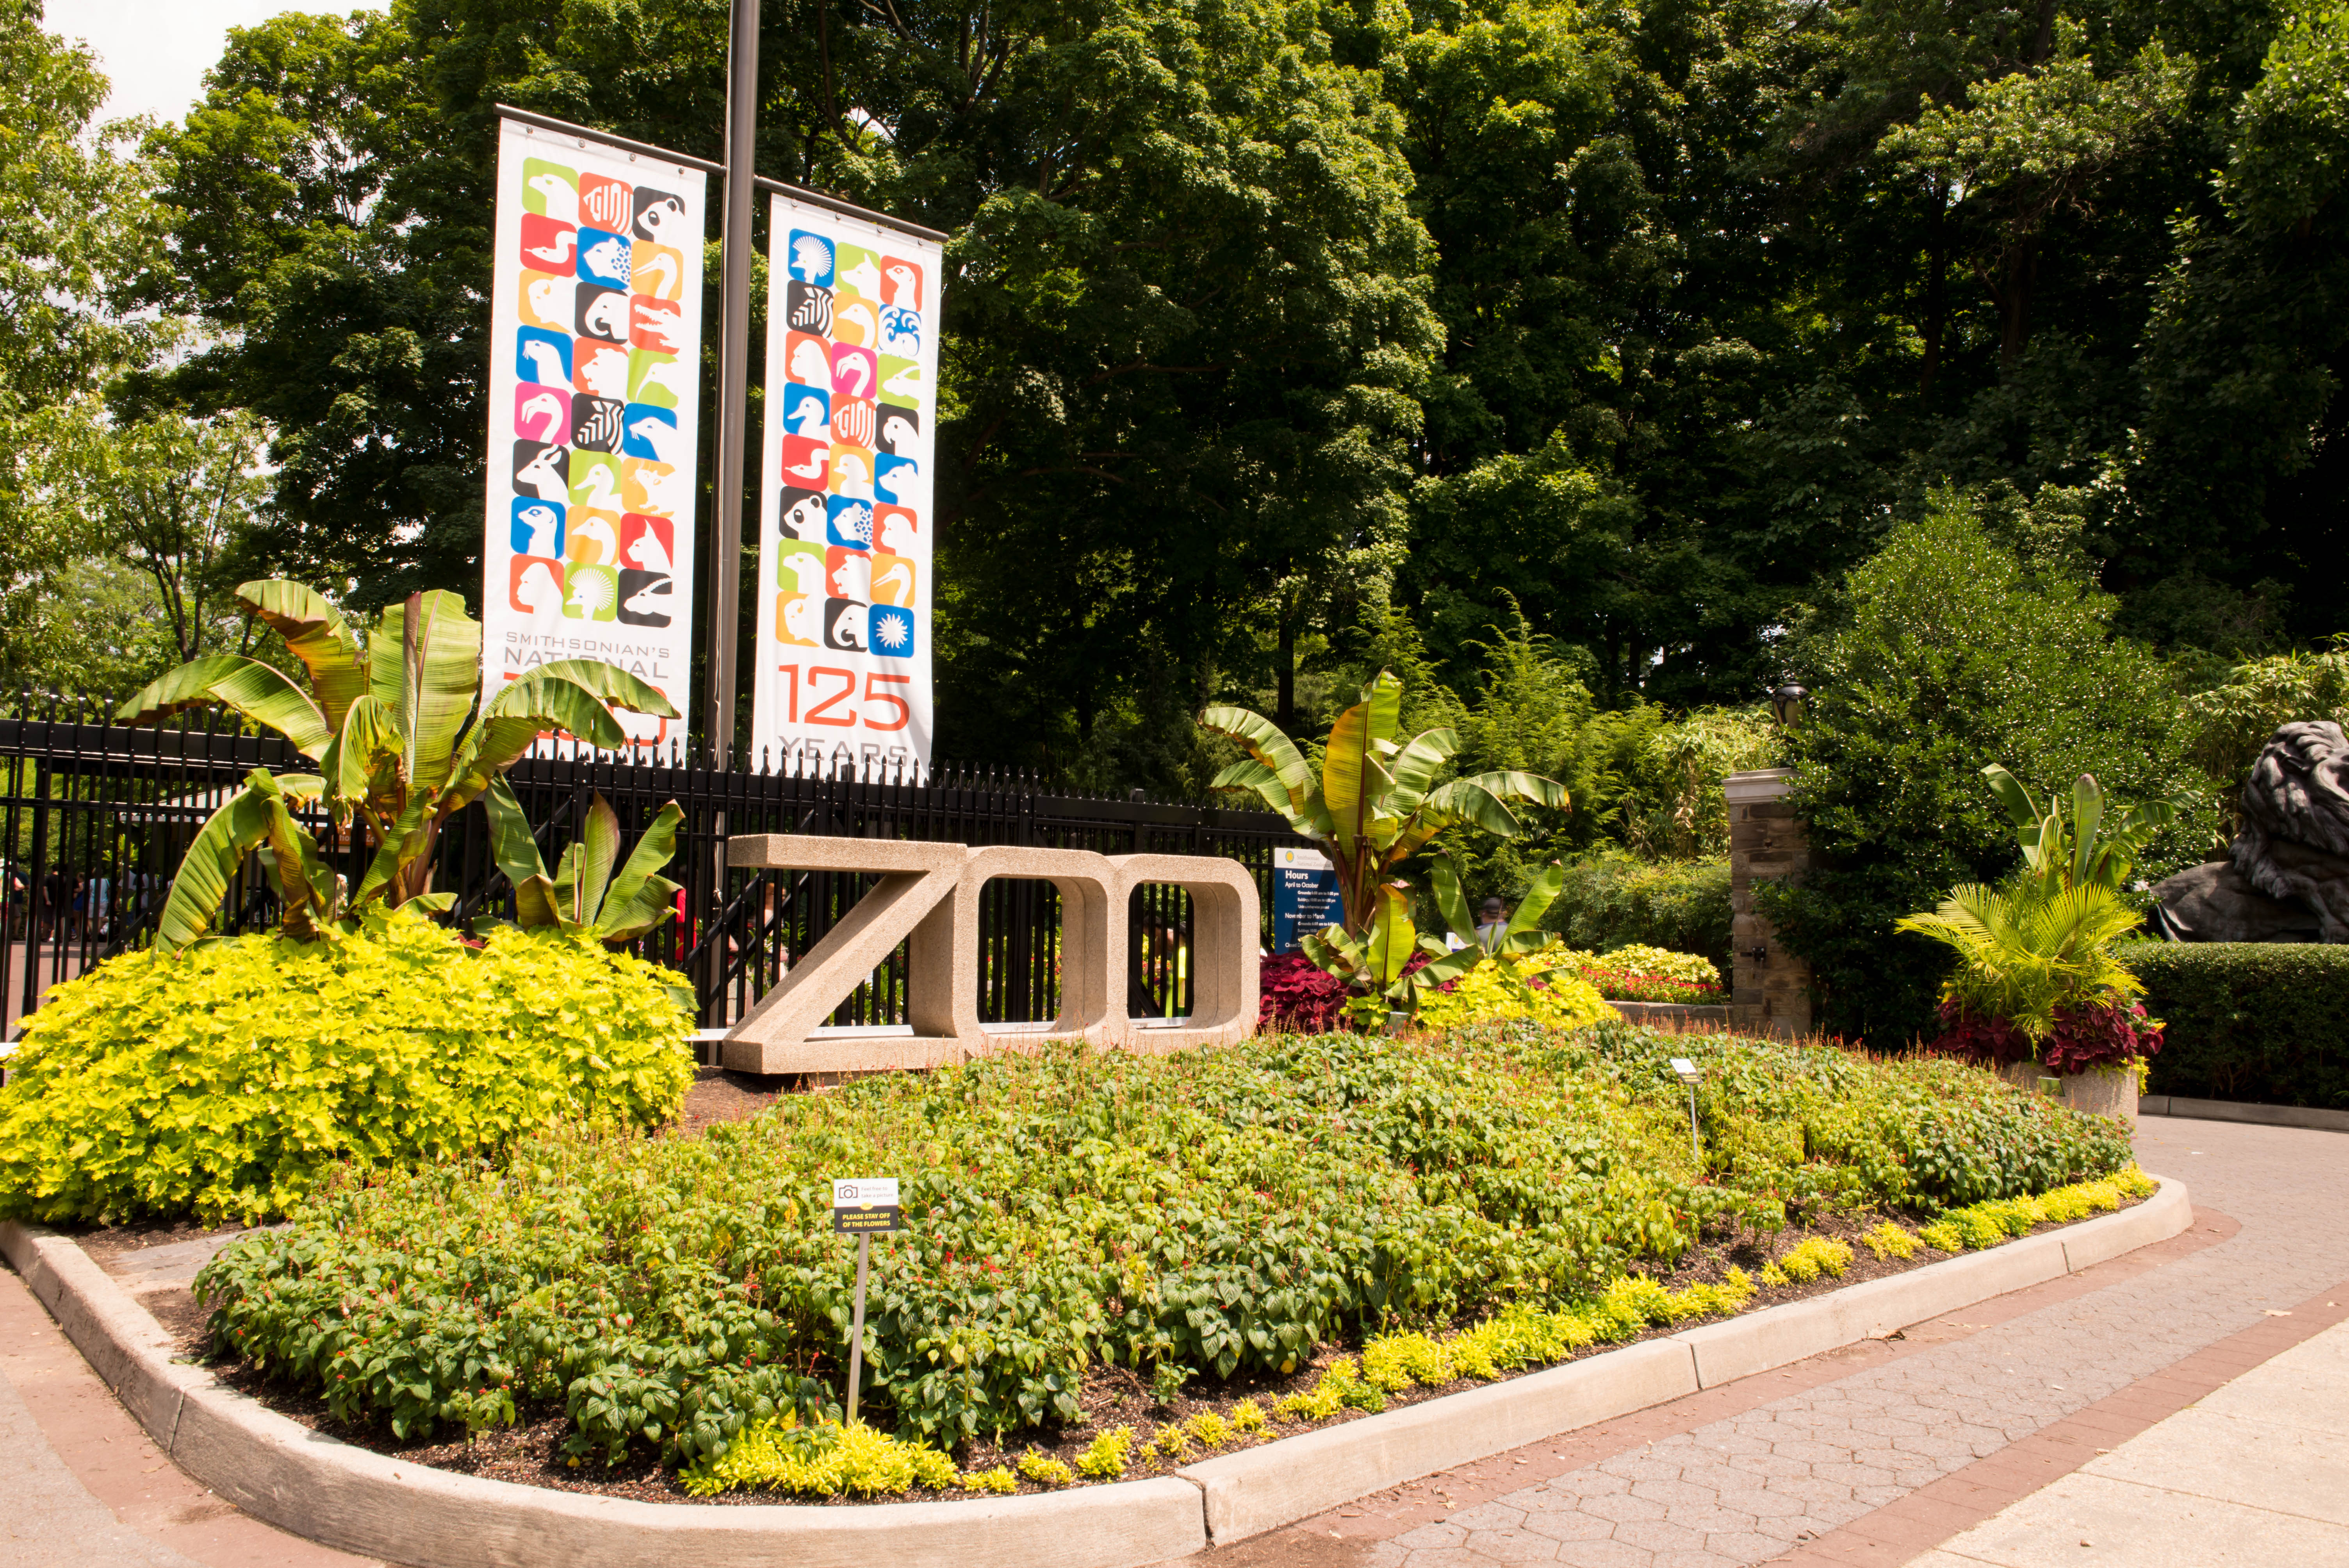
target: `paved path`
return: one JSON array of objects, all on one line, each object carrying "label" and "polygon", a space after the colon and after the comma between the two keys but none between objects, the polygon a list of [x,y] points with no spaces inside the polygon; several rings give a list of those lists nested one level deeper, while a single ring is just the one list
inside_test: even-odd
[{"label": "paved path", "polygon": [[1247,1568],[1278,1563],[1350,1568],[1488,1568],[1498,1563],[1557,1563],[1592,1568],[1728,1568],[1905,1563],[2349,1312],[2349,1138],[2331,1132],[2147,1118],[2137,1139],[2143,1165],[2187,1181],[2199,1210],[2195,1230],[2172,1241],[1912,1329],[1902,1342],[1857,1346],[1383,1493],[1282,1532],[1185,1560],[1190,1568]]},{"label": "paved path", "polygon": [[2323,1568],[2349,1564],[2349,1325],[2344,1323],[2275,1357],[2044,1490],[1916,1560],[1915,1568],[2037,1568],[2052,1563],[2159,1568],[2260,1568],[2281,1563]]},{"label": "paved path", "polygon": [[[2081,1470],[2106,1449],[2139,1456],[2130,1439],[2176,1431],[2164,1419],[2349,1315],[2349,1137],[2336,1133],[2148,1119],[2137,1137],[2143,1164],[2191,1184],[2199,1217],[2187,1235],[1913,1329],[1901,1340],[1853,1346],[1375,1496],[1300,1525],[1185,1560],[1191,1568],[1483,1568],[1488,1564],[1555,1562],[1602,1568],[1731,1568],[1775,1562],[1792,1568],[1908,1563],[1940,1546],[1932,1568],[1958,1568],[1955,1537],[2045,1488],[2127,1483],[2128,1477]],[[367,1568],[357,1560],[270,1530],[211,1496],[160,1458],[11,1273],[0,1271],[0,1566]],[[2024,1506],[2068,1507],[2075,1492],[2060,1490]],[[2290,1561],[2330,1563],[2307,1542]],[[2342,1356],[2337,1334],[2308,1354]],[[2065,1563],[2099,1561],[2075,1545]]]},{"label": "paved path", "polygon": [[0,1266],[0,1568],[374,1568],[378,1565],[272,1529],[215,1497],[171,1464],[87,1365],[14,1271]]}]

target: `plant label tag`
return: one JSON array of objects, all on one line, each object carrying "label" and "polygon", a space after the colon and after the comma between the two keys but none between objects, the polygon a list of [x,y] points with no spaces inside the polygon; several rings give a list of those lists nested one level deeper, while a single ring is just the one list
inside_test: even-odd
[{"label": "plant label tag", "polygon": [[836,1233],[892,1233],[903,1229],[899,1196],[899,1183],[896,1178],[836,1179],[833,1183],[832,1229]]}]

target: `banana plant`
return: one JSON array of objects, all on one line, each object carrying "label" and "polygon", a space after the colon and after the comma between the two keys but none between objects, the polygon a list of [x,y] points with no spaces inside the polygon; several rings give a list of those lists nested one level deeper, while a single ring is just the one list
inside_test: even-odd
[{"label": "banana plant", "polygon": [[1458,735],[1448,728],[1428,729],[1407,742],[1397,742],[1402,683],[1382,669],[1331,727],[1319,777],[1279,727],[1252,711],[1230,707],[1210,707],[1201,715],[1201,727],[1237,739],[1248,755],[1218,773],[1211,788],[1251,791],[1288,820],[1293,831],[1322,844],[1336,871],[1345,921],[1300,942],[1308,957],[1356,991],[1349,1009],[1368,1025],[1385,1003],[1414,995],[1403,971],[1421,946],[1410,911],[1410,886],[1399,874],[1405,863],[1447,830],[1468,823],[1507,838],[1523,830],[1508,803],[1526,800],[1561,810],[1568,804],[1564,788],[1548,779],[1523,771],[1492,771],[1437,785],[1434,777],[1460,748]]},{"label": "banana plant", "polygon": [[481,797],[491,823],[492,857],[515,889],[517,923],[524,928],[551,926],[610,944],[629,943],[658,928],[674,914],[673,902],[681,886],[657,874],[674,858],[676,835],[685,814],[674,799],[662,808],[615,877],[621,831],[616,812],[600,793],[594,795],[580,836],[567,846],[550,877],[521,806],[503,779],[492,780]]},{"label": "banana plant", "polygon": [[2094,775],[2082,773],[2073,784],[2070,818],[2052,794],[2044,811],[2025,786],[2001,764],[1992,763],[1982,771],[2014,824],[2027,874],[2045,883],[2048,891],[2087,886],[2119,889],[2145,845],[2177,820],[2178,809],[2171,801],[2158,801],[2135,807],[2106,829],[2105,799]]},{"label": "banana plant", "polygon": [[[334,900],[332,919],[347,918],[370,903],[444,911],[454,898],[430,890],[439,835],[448,818],[481,794],[547,730],[564,731],[597,748],[617,748],[627,743],[614,707],[664,717],[680,717],[655,687],[600,660],[564,660],[543,664],[505,685],[474,712],[481,678],[481,630],[457,595],[435,590],[413,594],[363,630],[313,589],[289,581],[241,584],[238,601],[282,636],[308,676],[308,690],[282,670],[242,655],[213,655],[182,664],[122,704],[116,718],[126,725],[155,722],[189,708],[218,703],[282,735],[319,770],[278,780],[277,798],[322,803],[338,831],[357,823],[374,854],[357,886]],[[252,824],[276,809],[248,801],[248,788],[218,810],[198,835],[167,902],[157,945],[175,951],[202,934],[216,914],[238,855],[250,850]],[[315,900],[296,917],[310,922]],[[288,860],[280,855],[281,892]]]},{"label": "banana plant", "polygon": [[1404,744],[1397,742],[1402,683],[1383,669],[1331,727],[1319,779],[1294,745],[1272,722],[1248,710],[1228,707],[1208,707],[1200,717],[1201,727],[1234,738],[1249,755],[1219,772],[1210,788],[1251,791],[1288,820],[1293,831],[1325,845],[1340,884],[1346,937],[1362,942],[1387,904],[1402,865],[1448,829],[1471,824],[1506,838],[1523,830],[1509,803],[1522,800],[1561,810],[1568,805],[1566,790],[1554,780],[1521,770],[1491,771],[1436,785],[1434,777],[1461,747],[1456,731],[1432,727]]}]

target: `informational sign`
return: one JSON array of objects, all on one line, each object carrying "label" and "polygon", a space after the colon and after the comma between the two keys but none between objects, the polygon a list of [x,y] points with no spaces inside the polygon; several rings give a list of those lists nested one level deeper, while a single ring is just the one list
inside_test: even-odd
[{"label": "informational sign", "polygon": [[[605,660],[657,687],[679,713],[688,712],[705,174],[580,136],[507,119],[501,120],[491,346],[488,513],[483,553],[484,697],[539,664],[570,657]],[[636,746],[657,746],[681,723],[624,712],[616,716]]]},{"label": "informational sign", "polygon": [[1286,953],[1297,949],[1303,935],[1315,934],[1343,919],[1342,901],[1335,869],[1320,851],[1296,848],[1280,848],[1274,850],[1274,952]]},{"label": "informational sign", "polygon": [[932,664],[935,453],[941,249],[933,241],[779,194],[772,201],[752,756],[794,772],[927,766],[933,738]]},{"label": "informational sign", "polygon": [[899,1184],[896,1178],[836,1179],[833,1184],[833,1230],[836,1233],[866,1234],[894,1232],[903,1229],[899,1199]]}]

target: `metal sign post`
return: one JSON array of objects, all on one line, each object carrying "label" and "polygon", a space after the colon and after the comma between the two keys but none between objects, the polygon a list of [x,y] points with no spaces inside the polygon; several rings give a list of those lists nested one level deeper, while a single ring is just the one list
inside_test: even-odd
[{"label": "metal sign post", "polygon": [[[722,268],[717,423],[712,479],[709,648],[709,683],[708,745],[713,768],[728,769],[734,729],[737,624],[741,550],[741,516],[747,440],[747,376],[751,358],[750,327],[759,64],[761,0],[732,0],[727,105],[725,202],[721,238]],[[717,869],[723,886],[723,862]]]},{"label": "metal sign post", "polygon": [[1702,1161],[1699,1138],[1699,1127],[1696,1099],[1696,1087],[1702,1080],[1702,1073],[1690,1058],[1671,1058],[1671,1067],[1677,1078],[1688,1088],[1692,1138],[1692,1153],[1701,1177]]},{"label": "metal sign post", "polygon": [[832,1212],[833,1228],[836,1233],[855,1233],[858,1238],[857,1263],[851,1332],[845,1424],[856,1424],[861,1378],[862,1335],[864,1318],[871,1235],[903,1229],[897,1178],[864,1178],[834,1180]]}]

